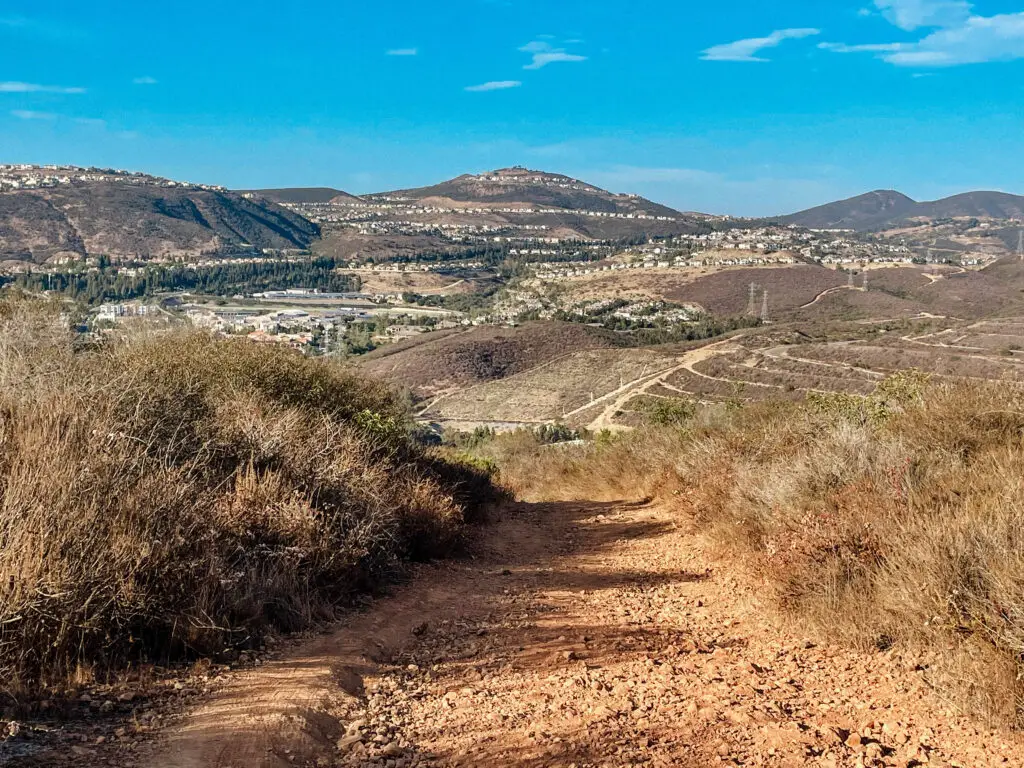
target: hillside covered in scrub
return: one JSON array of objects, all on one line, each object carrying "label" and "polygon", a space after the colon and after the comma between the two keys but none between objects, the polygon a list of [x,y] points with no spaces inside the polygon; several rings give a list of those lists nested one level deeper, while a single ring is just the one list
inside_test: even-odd
[{"label": "hillside covered in scrub", "polygon": [[957,381],[933,382],[917,371],[903,371],[880,382],[871,394],[812,393],[799,402],[731,403],[700,407],[685,399],[655,401],[646,425],[631,433],[601,435],[586,444],[553,450],[528,430],[500,436],[476,449],[501,467],[501,477],[523,498],[545,501],[655,499],[710,538],[732,562],[772,586],[775,605],[831,641],[879,651],[926,649],[931,684],[975,717],[1004,724],[1024,725],[1021,684],[1024,667],[1024,394],[1005,384]]},{"label": "hillside covered in scrub", "polygon": [[21,695],[40,688],[60,690],[72,678],[99,678],[128,664],[181,659],[252,647],[264,630],[293,631],[329,618],[357,592],[370,589],[399,573],[404,561],[426,559],[450,552],[495,493],[485,473],[426,452],[412,440],[406,411],[389,390],[333,365],[288,352],[186,332],[142,334],[84,347],[57,313],[26,304],[7,304],[0,319],[0,675],[8,694]]},{"label": "hillside covered in scrub", "polygon": [[4,189],[0,184],[0,260],[38,264],[103,256],[116,261],[196,259],[209,254],[247,253],[254,249],[305,250],[320,236],[320,227],[288,209],[261,198],[251,199],[227,190],[164,186],[145,177],[132,184],[113,180],[72,183],[40,188]]}]

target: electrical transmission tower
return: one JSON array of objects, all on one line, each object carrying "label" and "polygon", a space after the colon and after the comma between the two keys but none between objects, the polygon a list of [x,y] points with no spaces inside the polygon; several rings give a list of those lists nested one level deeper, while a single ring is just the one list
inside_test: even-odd
[{"label": "electrical transmission tower", "polygon": [[749,287],[749,297],[747,314],[752,316],[756,315],[756,294],[757,284],[752,282]]},{"label": "electrical transmission tower", "polygon": [[848,271],[848,288],[854,288],[854,273],[852,269]]},{"label": "electrical transmission tower", "polygon": [[761,322],[768,322],[769,317],[768,292],[766,288],[763,295],[762,306],[760,316]]},{"label": "electrical transmission tower", "polygon": [[863,276],[863,289],[864,291],[868,291],[868,273],[865,269]]},{"label": "electrical transmission tower", "polygon": [[1018,253],[1020,261],[1024,261],[1024,229],[1019,231],[1018,246]]}]

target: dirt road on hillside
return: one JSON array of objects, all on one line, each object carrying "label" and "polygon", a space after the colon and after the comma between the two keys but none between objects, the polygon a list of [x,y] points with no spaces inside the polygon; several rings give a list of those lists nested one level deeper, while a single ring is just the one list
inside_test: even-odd
[{"label": "dirt road on hillside", "polygon": [[614,423],[614,419],[626,406],[630,401],[647,393],[657,385],[664,385],[670,377],[681,370],[686,370],[696,375],[708,378],[694,370],[694,366],[713,357],[736,349],[738,337],[714,343],[688,351],[678,360],[676,364],[664,369],[641,377],[566,415],[571,416],[592,408],[596,404],[606,400],[612,400],[594,420],[587,425],[587,429],[592,432],[598,432],[605,429],[624,429]]},{"label": "dirt road on hillside", "polygon": [[569,503],[513,506],[481,533],[471,558],[421,567],[411,581],[345,625],[260,668],[237,673],[137,759],[143,768],[283,768],[287,766],[525,766],[852,766],[1018,766],[1024,764],[1024,745],[1011,735],[990,733],[946,708],[927,687],[927,667],[894,653],[863,653],[823,646],[775,622],[752,586],[713,559],[678,511],[641,504]]}]

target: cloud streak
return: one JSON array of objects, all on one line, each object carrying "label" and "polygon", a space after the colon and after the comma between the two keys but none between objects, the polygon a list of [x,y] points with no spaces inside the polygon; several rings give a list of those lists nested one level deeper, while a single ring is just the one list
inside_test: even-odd
[{"label": "cloud streak", "polygon": [[399,48],[397,49],[391,49],[387,51],[385,55],[396,57],[412,57],[417,56],[419,52],[417,48]]},{"label": "cloud streak", "polygon": [[137,77],[132,80],[133,85],[154,85],[158,84],[158,80],[152,77],[148,76],[144,76],[140,77]]},{"label": "cloud streak", "polygon": [[972,5],[966,0],[874,0],[874,5],[888,21],[903,30],[910,31],[922,28],[947,27],[954,27],[962,25],[971,17]]},{"label": "cloud streak", "polygon": [[65,94],[82,94],[86,93],[86,88],[74,87],[51,86],[15,81],[5,81],[0,83],[0,93],[42,93]]},{"label": "cloud streak", "polygon": [[10,115],[22,120],[57,120],[58,114],[28,110],[22,110],[12,110]]},{"label": "cloud streak", "polygon": [[520,87],[523,82],[515,80],[506,80],[504,81],[492,81],[477,85],[465,87],[465,91],[470,92],[485,92],[510,89]]},{"label": "cloud streak", "polygon": [[538,70],[550,64],[562,62],[567,63],[575,63],[587,61],[588,57],[570,53],[564,48],[555,47],[550,43],[543,40],[535,40],[518,49],[522,52],[531,54],[532,58],[531,63],[524,65],[523,70]]},{"label": "cloud streak", "polygon": [[917,68],[934,68],[1007,61],[1024,58],[1024,13],[1004,14],[986,17],[973,14],[971,4],[965,0],[875,0],[875,5],[894,26],[907,31],[930,29],[928,34],[915,42],[872,43],[864,44],[822,43],[819,48],[842,54],[873,53],[882,60],[895,66]]},{"label": "cloud streak", "polygon": [[701,59],[706,61],[753,62],[767,62],[771,60],[758,55],[761,51],[777,47],[787,40],[800,39],[819,35],[821,30],[813,28],[792,28],[775,31],[765,37],[744,39],[730,43],[714,46],[702,52]]}]

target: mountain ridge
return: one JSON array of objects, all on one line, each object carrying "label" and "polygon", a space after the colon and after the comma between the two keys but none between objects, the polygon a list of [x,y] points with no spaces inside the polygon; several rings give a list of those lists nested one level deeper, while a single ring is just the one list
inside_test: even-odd
[{"label": "mountain ridge", "polygon": [[859,231],[869,231],[889,228],[916,219],[965,218],[1011,219],[1024,218],[1024,197],[1003,192],[980,190],[961,193],[934,201],[918,201],[896,190],[877,190],[860,195],[774,218],[781,223],[816,229],[851,229]]},{"label": "mountain ridge", "polygon": [[267,199],[249,198],[221,187],[179,182],[139,173],[69,166],[22,166],[0,166],[0,260],[36,263],[104,255],[116,260],[178,259],[255,250],[306,250],[320,235],[319,225]]},{"label": "mountain ridge", "polygon": [[339,189],[328,187],[290,187],[286,188],[274,188],[243,190],[238,190],[238,193],[244,196],[258,196],[278,204],[306,204],[350,202],[359,202],[361,198]]},{"label": "mountain ridge", "polygon": [[478,202],[492,204],[528,204],[565,210],[586,210],[608,213],[629,213],[676,218],[685,215],[677,210],[635,195],[613,193],[581,180],[561,174],[515,166],[477,174],[466,174],[429,186],[365,195],[367,199],[395,198],[451,200],[460,203]]}]

